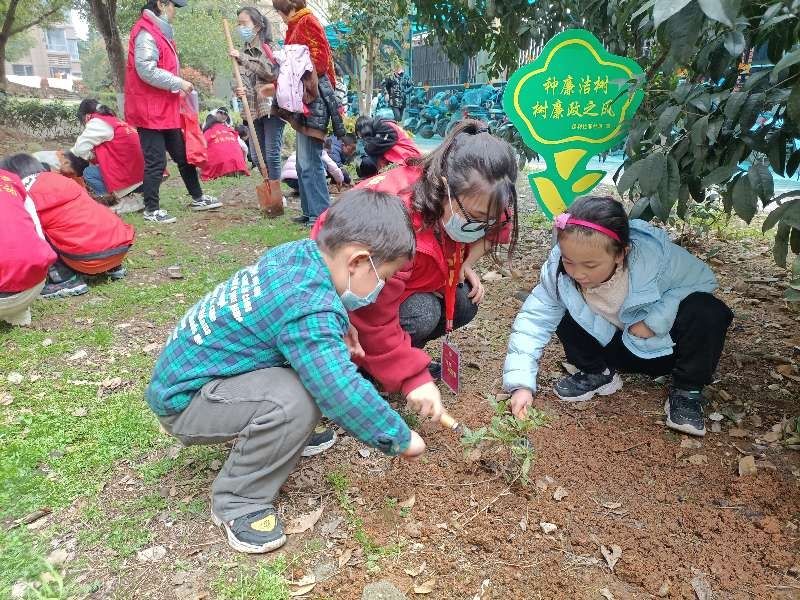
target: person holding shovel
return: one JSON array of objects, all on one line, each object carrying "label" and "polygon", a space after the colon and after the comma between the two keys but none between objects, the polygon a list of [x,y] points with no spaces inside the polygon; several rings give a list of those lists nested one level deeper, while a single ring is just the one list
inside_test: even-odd
[{"label": "person holding shovel", "polygon": [[[423,349],[427,343],[469,323],[475,316],[484,293],[480,278],[472,268],[485,253],[496,251],[499,244],[509,244],[509,252],[513,252],[517,235],[516,202],[517,157],[515,150],[506,142],[489,134],[485,124],[474,120],[464,120],[454,128],[437,150],[424,157],[409,159],[406,164],[362,182],[356,187],[397,194],[403,199],[414,226],[417,250],[414,260],[389,279],[374,304],[351,312],[350,319],[358,333],[365,355],[353,359],[388,392],[402,391],[411,409],[428,404],[441,405],[440,393],[433,380],[440,378],[442,369]],[[312,230],[312,238],[320,233],[319,225]]]},{"label": "person holding shovel", "polygon": [[238,33],[244,44],[244,50],[232,50],[228,53],[239,65],[243,86],[235,88],[235,92],[238,97],[247,99],[252,115],[257,139],[252,141],[259,144],[266,164],[269,180],[269,188],[273,203],[279,205],[283,202],[280,188],[281,170],[281,149],[285,123],[277,115],[277,110],[273,109],[274,84],[277,78],[277,66],[272,53],[272,34],[269,22],[256,7],[242,7],[237,10]]},{"label": "person holding shovel", "polygon": [[196,168],[187,162],[185,140],[181,128],[181,94],[190,94],[194,88],[192,83],[179,77],[180,67],[171,24],[177,8],[186,6],[188,0],[147,0],[139,19],[132,28],[129,41],[125,83],[125,121],[137,129],[144,158],[143,192],[145,207],[143,219],[157,223],[173,223],[176,219],[160,207],[159,191],[166,163],[167,151],[177,164],[182,179],[192,199],[191,210],[200,211],[221,207],[221,203],[214,197],[203,193]]}]

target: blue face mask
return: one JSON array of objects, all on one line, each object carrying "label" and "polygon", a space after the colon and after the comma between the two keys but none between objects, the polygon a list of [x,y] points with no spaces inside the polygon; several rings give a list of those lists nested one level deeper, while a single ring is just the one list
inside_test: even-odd
[{"label": "blue face mask", "polygon": [[255,36],[255,32],[253,28],[245,26],[239,26],[237,27],[240,37],[246,42],[250,42]]},{"label": "blue face mask", "polygon": [[449,185],[446,185],[451,212],[451,216],[449,220],[442,225],[448,236],[454,241],[468,244],[476,242],[484,237],[486,233],[486,229],[481,229],[477,231],[464,231],[463,227],[470,223],[461,214],[457,214],[453,206],[452,199],[450,194]]},{"label": "blue face mask", "polygon": [[353,311],[373,303],[377,300],[378,296],[385,285],[385,281],[381,279],[375,267],[371,257],[369,257],[370,262],[377,279],[377,283],[375,287],[370,293],[363,297],[359,296],[352,291],[350,285],[350,276],[348,273],[348,283],[347,288],[343,293],[340,298],[344,306],[347,311]]}]

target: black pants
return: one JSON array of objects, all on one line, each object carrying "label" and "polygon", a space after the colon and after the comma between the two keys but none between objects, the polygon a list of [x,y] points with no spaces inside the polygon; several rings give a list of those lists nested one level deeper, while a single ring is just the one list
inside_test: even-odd
[{"label": "black pants", "polygon": [[378,173],[378,165],[379,157],[369,155],[365,155],[360,158],[360,162],[357,166],[357,175],[362,179],[374,176]]},{"label": "black pants", "polygon": [[[400,305],[399,312],[400,325],[411,337],[412,347],[423,348],[427,342],[440,338],[445,334],[445,328],[446,324],[444,299],[432,293],[417,293],[409,297]],[[456,302],[454,314],[454,329],[459,328],[469,323],[477,314],[478,306],[472,302],[468,295],[472,288],[467,282],[456,288]]]},{"label": "black pants", "polygon": [[137,128],[145,163],[142,189],[146,211],[151,212],[159,209],[159,191],[163,173],[166,166],[166,151],[172,159],[176,163],[187,190],[193,199],[199,199],[203,194],[196,168],[187,162],[183,135],[180,129],[158,130]]},{"label": "black pants", "polygon": [[404,106],[400,106],[402,107],[392,107],[392,109],[394,116],[394,120],[399,124],[401,124],[402,116],[404,110]]},{"label": "black pants", "polygon": [[685,298],[680,304],[676,319],[670,332],[674,345],[673,354],[653,359],[643,359],[630,352],[624,345],[621,338],[622,332],[618,331],[608,345],[604,347],[590,334],[578,325],[568,312],[563,318],[556,332],[565,350],[567,361],[585,373],[600,373],[608,367],[622,372],[641,373],[652,376],[672,374],[674,387],[686,390],[698,390],[711,382],[722,352],[727,330],[733,318],[733,313],[721,300],[708,293],[693,293]]}]

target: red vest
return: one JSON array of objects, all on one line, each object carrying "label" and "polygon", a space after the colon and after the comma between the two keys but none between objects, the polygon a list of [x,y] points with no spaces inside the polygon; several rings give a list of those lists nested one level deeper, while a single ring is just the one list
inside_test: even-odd
[{"label": "red vest", "polygon": [[133,243],[135,236],[134,228],[123,221],[107,207],[93,200],[84,189],[72,180],[54,172],[44,172],[37,175],[35,180],[29,188],[29,194],[33,201],[40,219],[45,236],[59,254],[75,261],[100,259],[126,252]]},{"label": "red vest", "polygon": [[207,146],[207,159],[201,170],[201,176],[203,180],[210,180],[229,175],[240,174],[250,175],[247,167],[242,149],[238,142],[238,133],[224,123],[218,123],[213,125],[203,133]]},{"label": "red vest", "polygon": [[49,266],[55,262],[56,256],[49,244],[39,236],[32,219],[24,205],[26,194],[25,189],[17,175],[0,170],[0,292],[15,293],[29,289],[43,281],[46,277]]},{"label": "red vest", "polygon": [[405,163],[406,159],[421,156],[421,153],[413,141],[400,126],[391,121],[385,121],[397,134],[397,141],[395,145],[381,157],[390,163],[401,165]]},{"label": "red vest", "polygon": [[109,192],[113,193],[130,187],[143,181],[144,161],[138,134],[134,128],[115,117],[97,114],[91,114],[89,119],[98,118],[113,128],[114,134],[112,139],[99,145],[94,148],[95,156],[104,182]]},{"label": "red vest", "polygon": [[181,125],[179,110],[179,93],[156,88],[141,80],[135,68],[135,40],[141,29],[149,32],[155,40],[159,53],[157,67],[179,75],[179,65],[177,53],[174,43],[165,36],[157,24],[144,14],[133,26],[130,33],[125,82],[125,119],[132,127],[162,130],[171,129],[179,129]]}]

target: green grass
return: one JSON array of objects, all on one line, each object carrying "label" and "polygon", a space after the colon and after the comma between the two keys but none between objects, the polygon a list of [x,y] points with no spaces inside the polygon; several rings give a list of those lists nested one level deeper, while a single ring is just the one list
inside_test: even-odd
[{"label": "green grass", "polygon": [[[153,340],[161,341],[169,328],[199,299],[240,268],[255,261],[257,251],[307,235],[307,231],[290,223],[287,219],[254,221],[256,212],[231,207],[229,219],[193,214],[188,208],[188,198],[175,172],[171,181],[162,188],[162,204],[180,220],[173,226],[146,225],[138,214],[124,217],[138,229],[135,243],[125,262],[133,277],[116,283],[97,278],[89,282],[90,293],[80,298],[36,302],[33,306],[33,328],[0,327],[0,396],[10,393],[13,403],[0,408],[0,599],[5,599],[12,584],[21,579],[32,580],[47,571],[48,538],[74,529],[75,524],[60,521],[58,512],[82,497],[87,503],[79,530],[79,549],[102,547],[111,551],[109,562],[121,561],[152,541],[147,521],[168,507],[177,512],[200,514],[207,512],[206,500],[171,502],[152,492],[169,473],[183,484],[205,487],[209,463],[225,458],[222,448],[185,448],[174,458],[158,458],[173,441],[159,432],[158,424],[143,399],[143,390],[149,381],[156,356],[141,349]],[[102,500],[98,496],[121,459],[138,471],[145,484],[140,498]],[[44,507],[54,511],[48,528],[34,532],[23,526],[6,528],[14,521]],[[218,195],[232,186],[250,185],[252,181],[221,180],[204,184],[205,192]],[[117,326],[125,322],[162,327],[133,333]],[[182,267],[184,279],[170,280],[164,270],[175,263]],[[123,379],[123,386],[104,390],[97,383],[116,377]],[[275,570],[253,576],[253,585],[267,589],[264,577]],[[19,372],[25,377],[20,385],[8,382],[8,373]],[[201,238],[186,235],[195,222],[202,225]],[[86,351],[86,357],[69,360],[77,351]],[[51,597],[58,598],[57,590],[41,589]],[[286,589],[276,582],[274,590]]]},{"label": "green grass", "polygon": [[253,568],[241,561],[222,570],[212,583],[212,590],[214,591],[216,600],[253,600],[257,599],[270,600],[287,600],[291,597],[289,587],[284,575],[289,567],[285,557],[280,557],[270,562],[262,563]]}]

